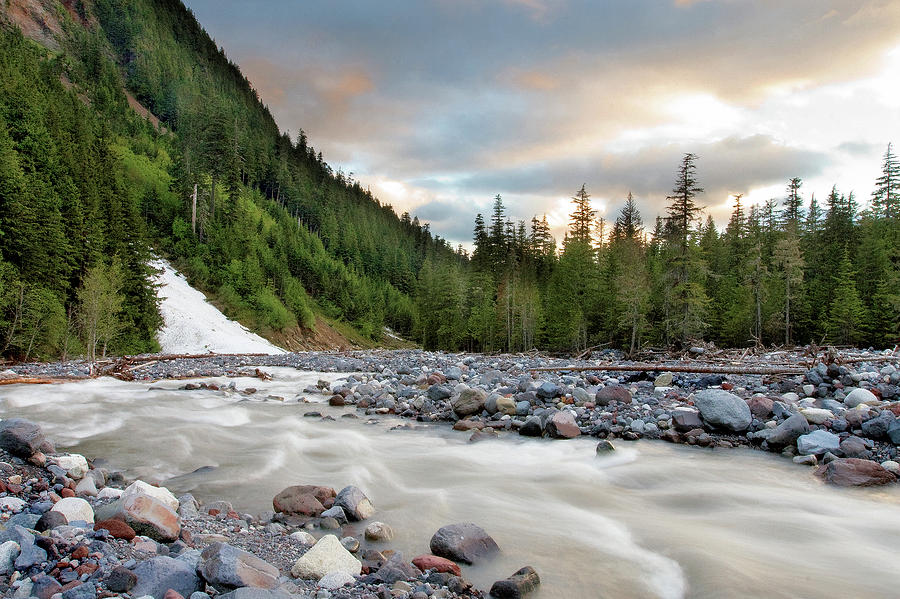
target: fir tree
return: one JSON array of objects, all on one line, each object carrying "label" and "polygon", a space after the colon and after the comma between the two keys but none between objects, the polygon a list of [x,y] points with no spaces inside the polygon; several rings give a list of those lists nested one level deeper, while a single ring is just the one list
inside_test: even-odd
[{"label": "fir tree", "polygon": [[864,337],[864,324],[866,320],[866,314],[865,307],[859,297],[854,279],[855,273],[847,251],[843,250],[837,268],[833,276],[833,291],[825,326],[827,337],[832,343],[841,344],[852,344],[860,342]]},{"label": "fir tree", "polygon": [[890,219],[900,217],[900,161],[892,151],[892,146],[889,142],[884,155],[881,175],[876,181],[876,187],[872,194],[872,205],[876,216]]}]

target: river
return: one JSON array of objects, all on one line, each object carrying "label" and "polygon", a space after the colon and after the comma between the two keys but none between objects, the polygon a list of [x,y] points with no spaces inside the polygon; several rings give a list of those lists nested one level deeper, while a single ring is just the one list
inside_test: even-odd
[{"label": "river", "polygon": [[[202,500],[229,499],[239,511],[258,513],[271,509],[271,497],[293,484],[357,485],[373,500],[377,519],[392,525],[396,537],[390,545],[409,557],[428,552],[429,537],[442,525],[471,520],[486,529],[501,547],[501,555],[480,567],[463,567],[464,575],[482,588],[528,564],[538,570],[543,584],[535,599],[569,598],[708,597],[897,597],[900,593],[897,553],[900,543],[900,488],[851,490],[826,487],[813,477],[811,470],[771,454],[746,450],[709,450],[650,441],[620,442],[614,455],[596,457],[594,439],[555,441],[508,437],[469,445],[467,433],[453,431],[446,425],[424,425],[390,417],[348,419],[355,409],[296,403],[298,391],[320,379],[346,376],[270,368],[275,379],[203,379],[261,390],[251,397],[228,391],[176,391],[185,381],[165,381],[153,385],[108,379],[58,385],[25,385],[0,388],[0,416],[23,416],[41,424],[60,449],[106,459],[110,468],[168,486],[177,494],[189,491]],[[302,416],[312,409],[335,417],[334,421]],[[268,394],[283,396],[287,401],[263,400]]]}]

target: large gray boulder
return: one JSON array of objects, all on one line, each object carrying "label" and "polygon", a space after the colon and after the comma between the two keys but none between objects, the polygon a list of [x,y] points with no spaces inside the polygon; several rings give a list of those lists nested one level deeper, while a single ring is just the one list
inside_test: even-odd
[{"label": "large gray boulder", "polygon": [[454,411],[459,417],[463,417],[474,414],[479,413],[484,409],[488,396],[485,390],[478,388],[469,388],[463,390],[455,397],[451,401],[451,405]]},{"label": "large gray boulder", "polygon": [[149,595],[157,599],[164,599],[167,589],[173,589],[184,597],[189,597],[193,592],[202,590],[201,580],[193,566],[185,561],[163,556],[159,556],[139,563],[133,571],[137,578],[137,582],[131,591],[132,596],[137,597]]},{"label": "large gray boulder", "polygon": [[375,510],[371,502],[359,488],[351,485],[344,488],[337,495],[334,502],[334,506],[341,507],[344,511],[348,519],[356,521],[364,520],[372,516]]},{"label": "large gray boulder", "polygon": [[739,397],[727,391],[720,389],[706,389],[693,394],[694,405],[699,409],[701,416],[706,423],[715,427],[728,429],[735,432],[745,431],[749,427],[752,421],[752,415],[746,402]]},{"label": "large gray boulder", "polygon": [[837,453],[841,450],[840,438],[834,434],[824,430],[816,430],[801,436],[797,440],[797,444],[798,450],[801,455],[823,455],[827,452]]},{"label": "large gray boulder", "polygon": [[0,422],[0,448],[16,456],[27,458],[40,451],[46,440],[41,427],[27,420],[19,418],[7,419]]},{"label": "large gray boulder", "polygon": [[430,543],[431,552],[435,555],[468,564],[474,564],[484,557],[489,556],[499,551],[497,544],[483,529],[473,523],[459,523],[445,526],[439,529],[432,537]]},{"label": "large gray boulder", "polygon": [[801,414],[794,414],[781,423],[775,429],[767,429],[760,432],[770,448],[775,449],[779,449],[794,444],[800,436],[810,431],[810,425],[806,418]]},{"label": "large gray boulder", "polygon": [[215,542],[204,549],[201,555],[202,560],[199,568],[199,572],[207,582],[218,588],[227,589],[242,587],[254,587],[268,589],[274,588],[278,583],[279,571],[276,567],[248,552],[234,547],[225,543]]}]

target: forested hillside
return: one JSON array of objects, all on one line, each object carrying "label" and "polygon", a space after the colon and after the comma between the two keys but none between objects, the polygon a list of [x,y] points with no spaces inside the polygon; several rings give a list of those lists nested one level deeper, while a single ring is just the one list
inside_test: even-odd
[{"label": "forested hillside", "polygon": [[886,345],[900,341],[900,165],[889,145],[874,197],[864,202],[835,188],[825,199],[805,195],[800,178],[790,179],[783,198],[745,208],[738,196],[729,225],[721,232],[703,212],[702,161],[689,153],[677,170],[667,212],[645,224],[630,196],[613,224],[597,219],[584,185],[575,193],[569,231],[558,245],[545,219],[511,223],[498,194],[492,214],[475,219],[473,256],[455,250],[406,213],[399,216],[348,175],[332,169],[301,131],[294,140],[280,130],[262,100],[179,0],[4,0],[0,47],[0,355],[17,359],[153,351],[159,316],[147,261],[154,251],[172,259],[198,287],[213,295],[229,314],[264,334],[314,327],[318,316],[344,322],[376,341],[386,325],[430,348],[520,351],[534,348],[568,350],[604,343],[632,350],[647,344],[681,344],[703,338],[725,345],[822,342]]},{"label": "forested hillside", "polygon": [[[21,357],[147,351],[155,348],[154,332],[159,322],[146,263],[151,247],[177,261],[196,285],[214,294],[229,314],[264,332],[314,324],[316,312],[348,322],[364,335],[378,339],[384,325],[411,336],[416,318],[411,293],[426,254],[461,260],[448,245],[406,214],[402,218],[341,172],[334,172],[301,132],[295,141],[284,135],[236,65],[230,62],[178,0],[68,2],[32,0],[31,12],[60,25],[53,38],[60,49],[47,49],[20,35],[15,19],[4,19],[0,65],[2,84],[0,142],[0,235],[3,239],[0,314],[3,355]],[[100,300],[111,303],[88,324],[87,280],[99,285]],[[126,89],[161,122],[158,128],[132,111]]]},{"label": "forested hillside", "polygon": [[602,344],[634,350],[642,344],[683,345],[703,338],[724,346],[823,343],[887,346],[900,342],[900,162],[888,144],[874,194],[863,209],[852,193],[843,194],[835,186],[822,203],[812,194],[805,200],[800,177],[787,180],[784,196],[749,208],[735,195],[733,214],[722,232],[701,208],[703,194],[696,155],[687,154],[678,168],[667,210],[647,226],[629,194],[613,223],[597,218],[584,185],[574,194],[570,225],[559,253],[545,219],[514,223],[506,218],[502,198],[498,195],[488,222],[479,214],[474,225],[474,252],[469,269],[428,260],[419,278],[420,337],[427,346],[516,351],[537,347],[564,350]]}]

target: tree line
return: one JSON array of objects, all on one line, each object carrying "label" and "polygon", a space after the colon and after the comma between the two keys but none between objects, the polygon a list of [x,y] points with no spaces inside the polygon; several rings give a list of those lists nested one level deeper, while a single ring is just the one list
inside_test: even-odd
[{"label": "tree line", "polygon": [[633,352],[643,344],[680,346],[705,339],[723,345],[820,343],[890,345],[900,340],[900,163],[889,144],[871,201],[862,211],[853,193],[843,194],[834,186],[821,205],[813,193],[806,201],[800,177],[788,180],[783,198],[746,206],[740,194],[733,196],[734,207],[727,226],[721,231],[697,202],[704,192],[697,177],[698,156],[687,153],[680,162],[665,213],[646,226],[630,192],[613,224],[596,217],[585,185],[573,195],[569,227],[559,249],[545,218],[514,222],[507,218],[501,195],[496,196],[488,222],[480,213],[475,220],[471,261],[464,265],[430,256],[420,272],[417,301],[419,309],[418,336],[427,347],[491,351],[574,350],[606,342]]},{"label": "tree line", "polygon": [[[872,206],[861,212],[853,195],[833,191],[820,207],[814,196],[805,200],[800,179],[790,180],[783,200],[746,208],[738,197],[730,223],[722,232],[701,215],[695,155],[684,156],[666,214],[647,227],[630,196],[613,224],[597,219],[585,185],[575,193],[570,227],[559,248],[545,217],[512,223],[498,194],[490,215],[476,217],[472,256],[431,232],[428,224],[383,204],[351,174],[333,169],[301,130],[293,136],[281,131],[247,80],[178,0],[98,0],[81,6],[85,16],[77,23],[60,4],[57,8],[64,27],[61,51],[47,51],[7,24],[0,27],[0,356],[22,358],[154,352],[160,320],[149,260],[153,253],[166,255],[229,314],[262,333],[313,327],[320,317],[343,321],[377,341],[385,326],[430,348],[482,350],[573,349],[608,341],[632,350],[644,344],[673,344],[703,337],[726,345],[819,341],[885,344],[898,338],[898,166],[889,146]],[[160,128],[132,111],[126,90],[161,120]]]}]

